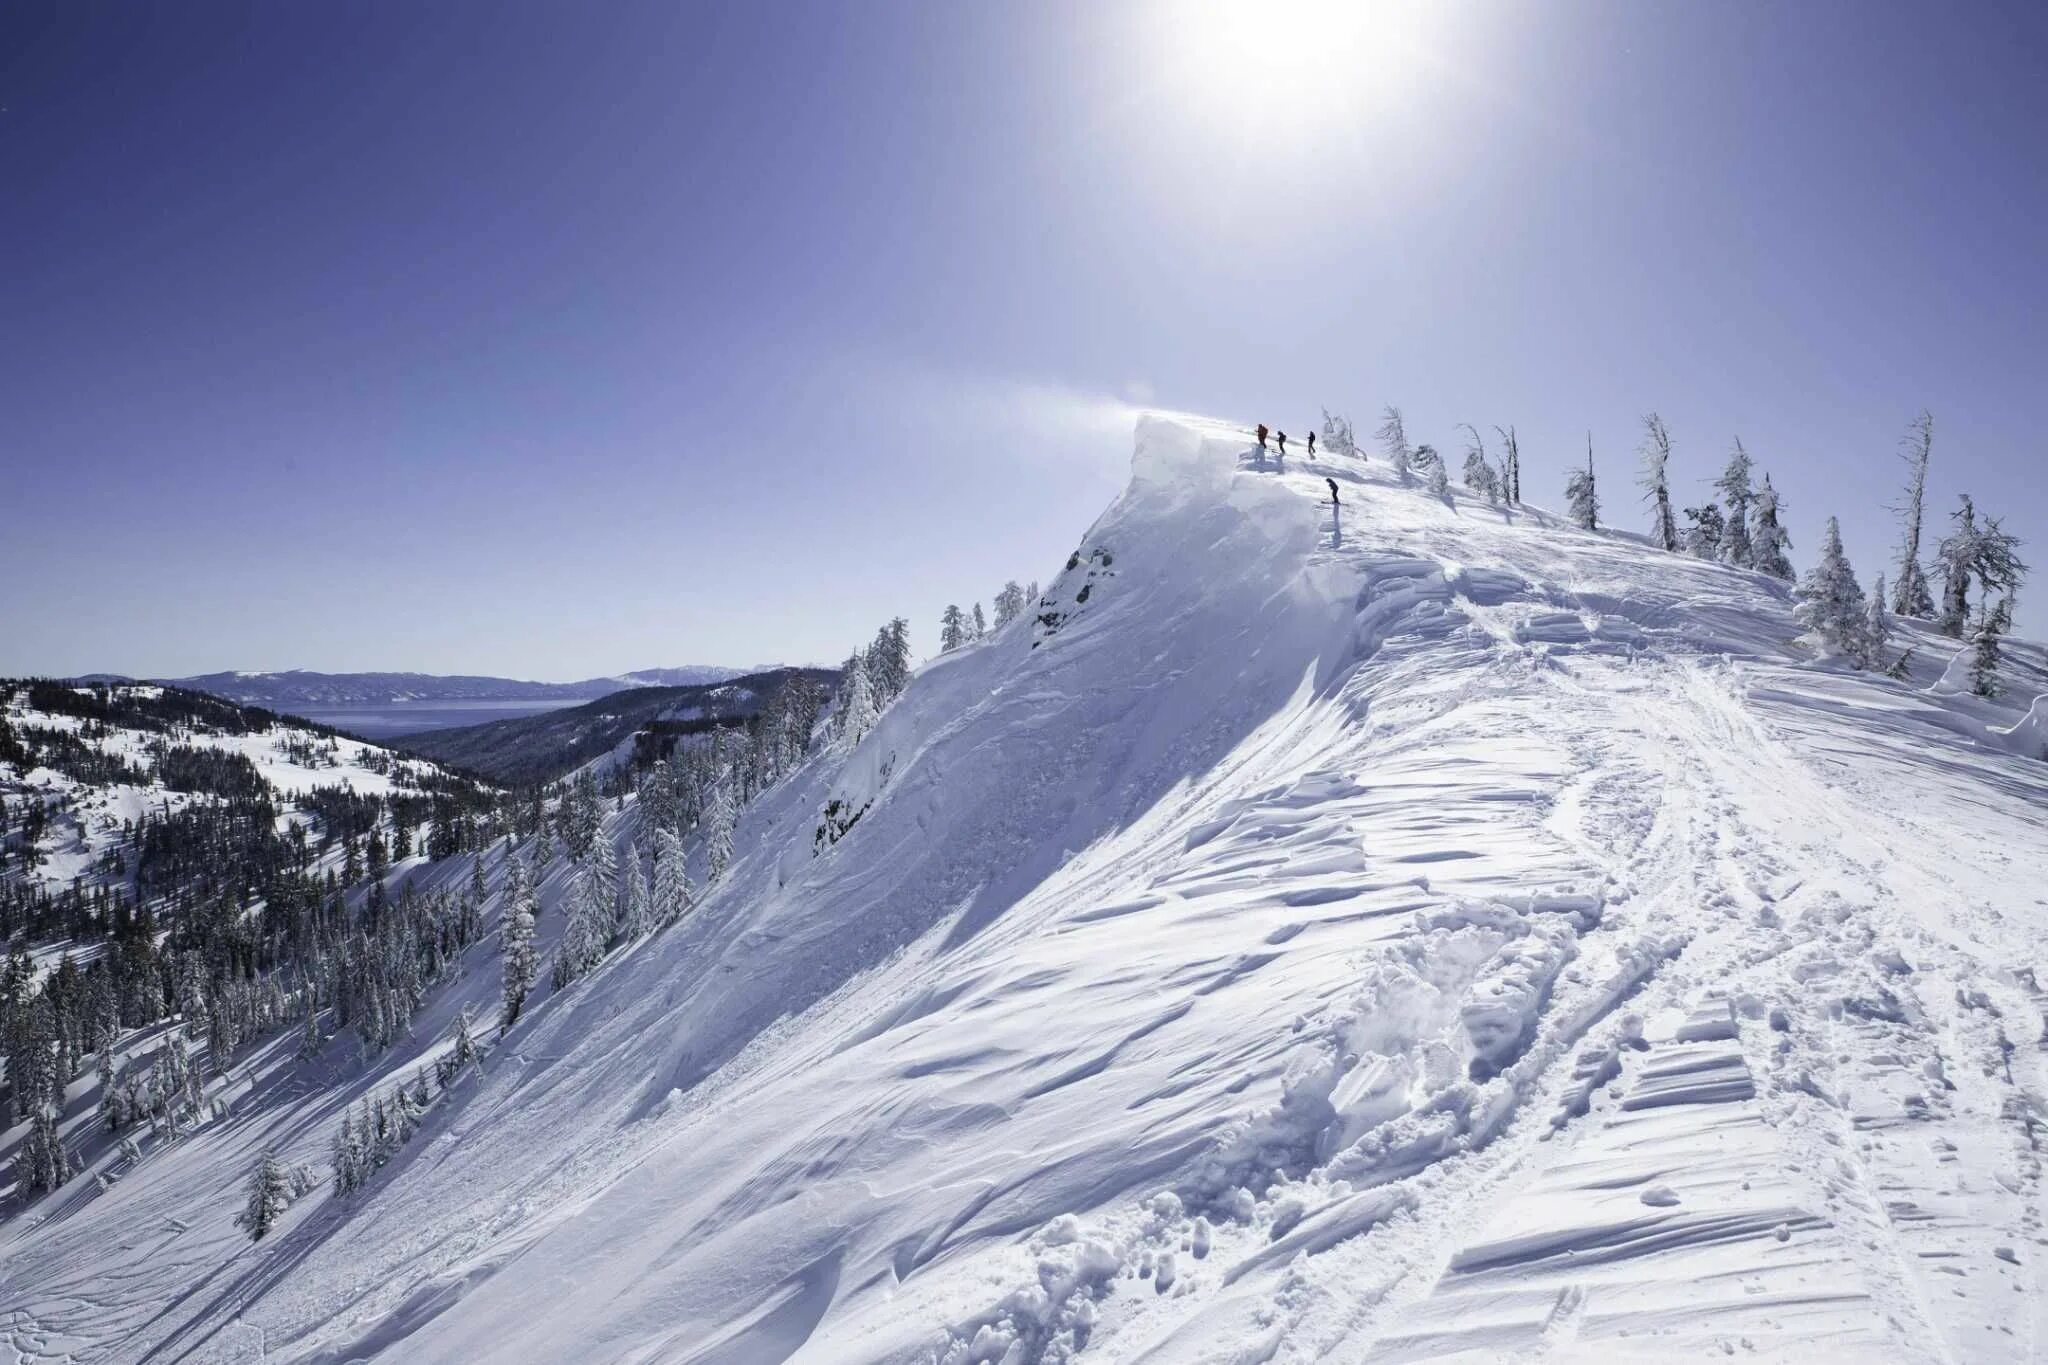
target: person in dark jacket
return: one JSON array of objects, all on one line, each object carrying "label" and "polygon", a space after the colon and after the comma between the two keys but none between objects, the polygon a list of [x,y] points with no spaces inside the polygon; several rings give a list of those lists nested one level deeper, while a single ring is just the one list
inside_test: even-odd
[{"label": "person in dark jacket", "polygon": [[1284,431],[1277,431],[1275,434],[1278,456],[1278,458],[1284,461],[1286,438]]},{"label": "person in dark jacket", "polygon": [[1307,456],[1312,459],[1315,452],[1316,433],[1312,430],[1307,439]]},{"label": "person in dark jacket", "polygon": [[1339,506],[1340,503],[1338,487],[1333,478],[1326,478],[1326,482],[1330,490],[1333,508]]}]

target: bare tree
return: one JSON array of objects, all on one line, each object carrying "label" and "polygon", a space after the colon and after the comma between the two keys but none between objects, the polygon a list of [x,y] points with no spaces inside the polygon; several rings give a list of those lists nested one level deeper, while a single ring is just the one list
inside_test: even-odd
[{"label": "bare tree", "polygon": [[1515,505],[1521,503],[1519,478],[1520,472],[1519,449],[1514,426],[1503,429],[1496,425],[1495,429],[1504,449],[1503,464],[1503,487],[1507,501]]},{"label": "bare tree", "polygon": [[1925,482],[1931,454],[1932,414],[1923,410],[1911,424],[1901,443],[1901,456],[1910,468],[1905,502],[1896,509],[1902,521],[1901,560],[1891,609],[1898,615],[1925,619],[1934,615],[1934,603],[1919,556],[1923,521]]}]

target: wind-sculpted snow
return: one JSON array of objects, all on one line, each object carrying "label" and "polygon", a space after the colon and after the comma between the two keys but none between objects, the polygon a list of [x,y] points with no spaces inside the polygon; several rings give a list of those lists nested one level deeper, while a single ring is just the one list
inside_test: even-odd
[{"label": "wind-sculpted snow", "polygon": [[[272,1240],[228,1253],[214,1232],[232,1215],[231,1174],[190,1185],[139,1173],[68,1217],[150,1229],[151,1257],[96,1276],[84,1236],[34,1229],[6,1245],[16,1343],[60,1330],[80,1358],[944,1362],[1794,1358],[2023,1361],[2041,1356],[2042,944],[2048,767],[2022,743],[2027,696],[2000,705],[1932,690],[1950,651],[1907,624],[1921,671],[1901,682],[1815,662],[1779,582],[1564,526],[1543,512],[1430,497],[1377,462],[1340,458],[1259,471],[1240,432],[1188,418],[1141,424],[1132,484],[1017,624],[927,665],[857,748],[824,753],[745,813],[733,872],[695,914],[536,1007],[351,1210],[293,1208]],[[296,1132],[320,1100],[280,1084],[249,1126]],[[495,971],[481,963],[450,992],[484,999]],[[2041,678],[2038,650],[2016,647],[2015,680]],[[857,817],[816,838],[828,801]],[[1344,488],[1340,529],[1323,478]]]}]

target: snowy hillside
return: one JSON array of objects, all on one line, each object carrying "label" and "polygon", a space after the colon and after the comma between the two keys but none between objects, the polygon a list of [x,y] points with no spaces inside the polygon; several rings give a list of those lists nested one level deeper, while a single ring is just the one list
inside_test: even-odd
[{"label": "snowy hillside", "polygon": [[[2014,645],[2000,702],[1938,685],[1955,643],[1903,625],[1918,672],[1902,682],[1816,658],[1782,582],[1457,494],[1440,500],[1363,457],[1254,469],[1243,431],[1191,418],[1141,422],[1132,479],[1028,617],[926,666],[859,744],[827,746],[744,812],[731,869],[691,914],[535,1004],[353,1201],[308,1196],[254,1245],[232,1227],[243,1176],[263,1149],[318,1166],[345,1106],[439,1050],[458,1009],[492,1010],[499,968],[487,938],[388,1055],[295,1061],[287,1038],[249,1061],[237,1113],[119,1177],[0,1224],[0,1339],[23,1360],[211,1361],[1166,1362],[1701,1358],[2024,1361],[2048,1355],[2040,1148],[2048,1091],[2040,979],[2048,912],[2048,708],[2042,651]],[[616,846],[641,835],[632,799],[605,822]],[[544,889],[543,933],[560,932],[561,872]],[[499,901],[505,857],[479,869]]]},{"label": "snowy hillside", "polygon": [[[0,719],[13,743],[0,750],[0,789],[18,826],[31,803],[51,815],[35,838],[10,825],[9,865],[30,883],[58,889],[77,881],[120,882],[119,872],[103,866],[108,853],[119,854],[145,814],[167,815],[229,794],[238,782],[275,800],[282,823],[307,823],[295,800],[319,789],[346,790],[369,797],[422,792],[446,775],[432,762],[395,753],[318,726],[158,685],[128,683],[85,686],[0,680]],[[184,781],[192,751],[216,755],[232,767],[197,771]]]}]

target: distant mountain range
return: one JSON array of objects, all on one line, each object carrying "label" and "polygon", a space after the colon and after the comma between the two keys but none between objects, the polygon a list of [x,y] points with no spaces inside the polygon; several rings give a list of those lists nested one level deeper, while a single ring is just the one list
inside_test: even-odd
[{"label": "distant mountain range", "polygon": [[[306,670],[270,671],[231,671],[157,680],[241,703],[292,713],[305,710],[403,705],[418,702],[483,701],[567,701],[593,699],[629,688],[707,685],[768,669],[770,665],[747,669],[697,665],[644,670],[565,683],[552,683],[476,675],[437,675],[408,672],[325,673]],[[79,681],[129,681],[117,675],[96,674]]]},{"label": "distant mountain range", "polygon": [[786,687],[800,678],[827,692],[839,681],[837,670],[808,667],[780,667],[706,683],[613,690],[604,697],[581,705],[463,727],[438,729],[389,738],[390,746],[513,786],[550,781],[615,748],[642,728],[661,721],[671,734],[682,735],[742,724]]}]

